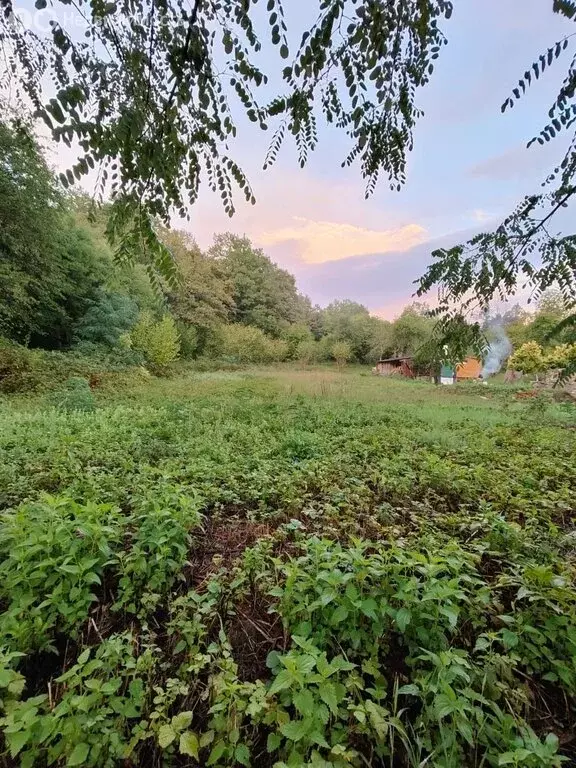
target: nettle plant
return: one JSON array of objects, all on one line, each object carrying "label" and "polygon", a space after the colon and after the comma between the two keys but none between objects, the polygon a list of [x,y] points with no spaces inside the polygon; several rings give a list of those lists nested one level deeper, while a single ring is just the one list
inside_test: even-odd
[{"label": "nettle plant", "polygon": [[[431,552],[405,550],[394,546],[358,542],[347,548],[334,542],[312,538],[303,543],[303,554],[287,562],[277,562],[279,584],[270,590],[296,647],[285,656],[272,655],[269,663],[275,676],[268,692],[277,700],[264,721],[278,726],[268,743],[270,750],[279,750],[287,765],[358,764],[360,746],[383,761],[397,754],[411,767],[433,758],[435,765],[450,768],[483,763],[489,765],[558,766],[562,760],[555,735],[537,736],[520,715],[510,715],[508,701],[518,702],[518,712],[529,707],[524,684],[525,671],[546,672],[548,681],[567,676],[566,652],[573,659],[574,618],[559,616],[570,603],[566,594],[520,587],[519,600],[533,598],[534,610],[541,612],[537,637],[528,630],[528,642],[540,642],[541,658],[537,667],[534,646],[528,654],[510,652],[521,643],[519,634],[506,627],[515,620],[505,614],[498,587],[503,589],[507,579],[503,575],[493,589],[479,573],[480,556],[452,543]],[[564,582],[548,568],[550,587],[559,590]],[[493,624],[495,628],[491,634],[482,631]]]},{"label": "nettle plant", "polygon": [[119,554],[119,569],[118,598],[114,607],[133,613],[150,611],[168,591],[177,579],[182,577],[183,568],[187,560],[191,542],[192,531],[200,526],[199,500],[192,491],[173,484],[167,484],[152,497],[142,500],[131,517],[133,528],[130,533],[131,545]]},{"label": "nettle plant", "polygon": [[37,649],[53,650],[52,637],[56,631],[68,632],[74,637],[87,617],[90,607],[97,598],[95,591],[101,584],[104,570],[116,561],[114,550],[121,538],[122,521],[119,509],[110,504],[78,503],[69,498],[44,495],[40,501],[21,505],[17,509],[4,512],[0,519],[0,594],[7,607],[0,616],[0,631],[4,643],[21,652]]},{"label": "nettle plant", "polygon": [[141,735],[137,725],[144,711],[151,675],[155,667],[155,651],[151,646],[137,656],[135,649],[135,638],[127,632],[102,641],[95,651],[86,648],[78,657],[75,664],[55,680],[58,699],[55,705],[45,693],[25,700],[8,702],[0,722],[10,755],[24,768],[29,768],[45,762],[52,764],[65,760],[67,766],[111,766],[129,757],[140,740]]}]

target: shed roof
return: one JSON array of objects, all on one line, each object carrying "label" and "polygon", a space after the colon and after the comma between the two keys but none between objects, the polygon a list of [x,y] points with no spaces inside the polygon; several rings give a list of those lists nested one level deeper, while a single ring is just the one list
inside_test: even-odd
[{"label": "shed roof", "polygon": [[393,357],[381,359],[377,362],[382,363],[386,363],[401,362],[409,360],[411,360],[414,358],[411,356],[403,356],[401,357]]}]

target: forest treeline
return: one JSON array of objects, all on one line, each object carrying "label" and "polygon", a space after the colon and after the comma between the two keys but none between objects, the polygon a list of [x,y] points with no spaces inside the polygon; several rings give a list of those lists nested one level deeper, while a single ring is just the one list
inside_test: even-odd
[{"label": "forest treeline", "polygon": [[[14,359],[28,371],[39,352],[18,357],[14,343],[31,350],[68,351],[78,357],[105,359],[110,366],[145,364],[152,370],[161,370],[177,359],[205,358],[233,363],[261,363],[290,360],[311,364],[331,360],[372,364],[381,356],[412,355],[425,359],[435,323],[424,304],[412,303],[392,322],[371,315],[367,308],[354,301],[338,300],[321,309],[298,291],[294,276],[271,261],[262,250],[254,246],[248,238],[228,233],[215,235],[213,245],[203,252],[189,233],[159,228],[160,238],[170,252],[176,268],[176,279],[171,283],[146,270],[143,264],[115,259],[106,231],[108,217],[106,206],[95,209],[90,198],[65,194],[29,132],[0,124],[0,334],[5,352],[0,363],[0,387],[14,390]],[[573,342],[574,331],[567,327],[556,340],[549,335],[565,312],[562,299],[551,292],[543,297],[533,315],[517,305],[495,320],[504,326],[515,348],[532,341],[542,346]]]}]

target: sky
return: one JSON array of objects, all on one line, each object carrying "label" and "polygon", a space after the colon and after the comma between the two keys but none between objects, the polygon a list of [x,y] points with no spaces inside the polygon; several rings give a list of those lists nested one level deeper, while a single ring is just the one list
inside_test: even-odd
[{"label": "sky", "polygon": [[[187,222],[175,220],[173,224],[192,233],[202,248],[210,246],[214,233],[229,231],[247,236],[277,263],[295,275],[299,289],[320,306],[344,297],[363,303],[375,314],[392,319],[412,297],[415,282],[430,262],[432,249],[461,243],[476,232],[495,227],[525,194],[537,190],[547,171],[562,158],[565,140],[525,149],[526,142],[541,129],[567,66],[567,57],[549,69],[514,108],[501,115],[500,106],[522,74],[540,54],[559,39],[573,32],[573,23],[551,12],[552,0],[455,0],[453,17],[442,25],[449,42],[443,49],[430,83],[417,94],[417,104],[425,111],[415,131],[415,147],[408,161],[407,183],[401,192],[391,192],[384,176],[370,200],[364,200],[364,185],[358,166],[343,170],[340,165],[347,152],[347,138],[333,127],[320,130],[320,144],[303,170],[298,167],[295,147],[287,141],[273,169],[261,170],[271,132],[261,133],[250,123],[241,123],[230,152],[247,173],[257,199],[252,207],[237,194],[235,216],[229,220],[216,196],[205,187]],[[290,0],[288,22],[310,11],[310,0]],[[66,165],[67,157],[55,153],[55,165]]]}]

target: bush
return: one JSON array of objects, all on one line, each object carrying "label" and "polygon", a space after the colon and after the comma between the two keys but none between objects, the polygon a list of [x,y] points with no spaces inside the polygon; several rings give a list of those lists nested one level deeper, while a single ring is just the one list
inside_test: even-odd
[{"label": "bush", "polygon": [[576,344],[561,344],[548,351],[546,358],[547,367],[554,368],[563,368],[576,361]]},{"label": "bush", "polygon": [[310,343],[314,342],[313,334],[306,324],[302,323],[295,323],[286,328],[282,335],[287,344],[287,359],[294,360],[299,358],[299,350],[302,344]]},{"label": "bush", "polygon": [[303,364],[311,364],[326,361],[328,357],[326,345],[321,342],[310,340],[306,340],[299,343],[296,352],[296,359]]},{"label": "bush", "polygon": [[132,348],[129,335],[120,337],[118,346],[111,348],[89,342],[80,342],[69,352],[65,354],[66,359],[70,360],[74,359],[80,361],[89,366],[90,372],[118,371],[137,366],[142,366],[144,362],[144,357],[141,351]]},{"label": "bush", "polygon": [[138,316],[138,308],[136,302],[130,297],[121,295],[102,292],[99,300],[93,303],[77,324],[75,330],[75,337],[79,340],[109,347],[114,347],[118,345],[122,336],[134,325]]},{"label": "bush", "polygon": [[153,369],[162,370],[179,357],[180,349],[180,341],[178,331],[174,320],[170,315],[166,315],[157,322],[149,312],[143,312],[130,334],[132,347],[143,354],[146,361]]},{"label": "bush", "polygon": [[199,350],[199,336],[196,327],[187,323],[179,322],[177,328],[180,340],[180,354],[182,358],[187,360],[194,359]]},{"label": "bush", "polygon": [[224,326],[220,329],[221,339],[220,353],[226,358],[239,363],[266,363],[284,360],[288,354],[288,343],[282,339],[275,340],[268,337],[259,328],[237,324]]},{"label": "bush", "polygon": [[11,393],[26,390],[35,389],[38,383],[38,377],[36,373],[34,355],[31,350],[1,338],[0,343],[0,391],[4,393]]},{"label": "bush", "polygon": [[521,371],[526,374],[537,373],[543,371],[547,366],[542,348],[536,341],[531,341],[524,344],[513,353],[508,360],[508,369]]},{"label": "bush", "polygon": [[95,410],[95,400],[90,388],[89,382],[85,378],[73,377],[67,381],[62,389],[51,394],[50,399],[51,404],[61,410],[68,412],[80,411],[83,412],[90,412]]},{"label": "bush", "polygon": [[264,357],[263,362],[282,362],[289,358],[289,343],[282,339],[267,339],[267,343],[264,350]]},{"label": "bush", "polygon": [[30,349],[0,338],[0,392],[7,394],[23,392],[31,392],[46,391],[58,386],[69,378],[71,374],[88,377],[92,369],[90,361],[71,353],[51,352],[40,350]]},{"label": "bush", "polygon": [[350,345],[346,342],[337,342],[332,348],[331,352],[333,357],[336,361],[339,368],[343,367],[352,357],[352,349]]}]

